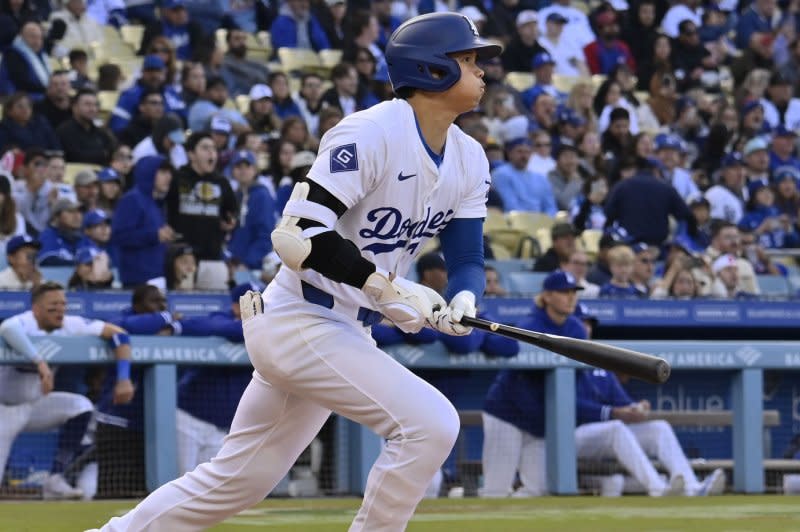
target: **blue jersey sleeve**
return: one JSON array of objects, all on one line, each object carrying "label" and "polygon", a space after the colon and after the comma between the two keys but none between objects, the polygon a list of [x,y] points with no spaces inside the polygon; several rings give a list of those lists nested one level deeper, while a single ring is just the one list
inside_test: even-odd
[{"label": "blue jersey sleeve", "polygon": [[450,221],[439,235],[443,254],[447,265],[448,273],[448,282],[446,298],[448,302],[455,294],[467,289],[474,294],[476,299],[476,305],[480,303],[485,287],[483,236],[483,220],[478,218],[458,218]]}]

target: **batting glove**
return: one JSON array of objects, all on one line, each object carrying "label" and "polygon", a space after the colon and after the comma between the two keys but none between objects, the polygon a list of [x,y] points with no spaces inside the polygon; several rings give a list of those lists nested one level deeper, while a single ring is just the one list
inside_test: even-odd
[{"label": "batting glove", "polygon": [[456,336],[463,336],[472,333],[472,327],[461,325],[460,322],[463,316],[476,317],[476,311],[475,296],[472,292],[464,290],[458,293],[453,297],[448,306],[434,311],[433,315],[430,321],[431,326],[437,330],[446,334]]},{"label": "batting glove", "polygon": [[369,276],[362,290],[373,299],[378,310],[401,330],[407,333],[417,333],[430,321],[434,306],[443,307],[446,303],[438,293],[420,284],[398,277],[393,277],[382,271],[377,271]]},{"label": "batting glove", "polygon": [[244,322],[257,315],[263,313],[263,302],[261,294],[259,291],[249,290],[240,297],[239,301],[242,321]]}]

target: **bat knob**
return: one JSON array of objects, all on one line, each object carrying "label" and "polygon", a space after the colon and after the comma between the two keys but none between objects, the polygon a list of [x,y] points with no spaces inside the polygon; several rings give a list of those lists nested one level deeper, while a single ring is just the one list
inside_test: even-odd
[{"label": "bat knob", "polygon": [[668,362],[662,359],[657,363],[656,368],[656,377],[659,384],[665,382],[669,379],[671,372],[671,368]]}]

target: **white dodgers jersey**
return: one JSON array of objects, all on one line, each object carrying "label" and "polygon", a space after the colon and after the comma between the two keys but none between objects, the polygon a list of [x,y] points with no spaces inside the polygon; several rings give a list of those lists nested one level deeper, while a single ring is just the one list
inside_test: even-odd
[{"label": "white dodgers jersey", "polygon": [[[442,162],[437,168],[420,136],[412,107],[404,100],[396,99],[348,116],[322,137],[318,156],[308,175],[309,179],[317,183],[332,194],[348,208],[335,226],[338,233],[355,243],[363,256],[385,270],[404,276],[427,240],[436,237],[453,218],[485,218],[487,194],[491,183],[488,161],[480,144],[454,125],[449,128]],[[311,269],[298,273],[282,268],[278,276],[279,283],[297,282],[297,277],[329,293],[364,307],[372,306],[365,294],[357,288],[334,282]]]}]

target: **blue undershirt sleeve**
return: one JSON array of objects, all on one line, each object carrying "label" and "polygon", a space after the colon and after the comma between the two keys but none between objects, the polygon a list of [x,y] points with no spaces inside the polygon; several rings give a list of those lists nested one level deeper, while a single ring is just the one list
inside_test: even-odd
[{"label": "blue undershirt sleeve", "polygon": [[450,221],[439,236],[442,250],[447,266],[448,274],[448,283],[446,297],[448,303],[459,291],[468,290],[475,295],[477,306],[480,302],[485,288],[483,236],[483,220],[479,218],[458,218]]}]

